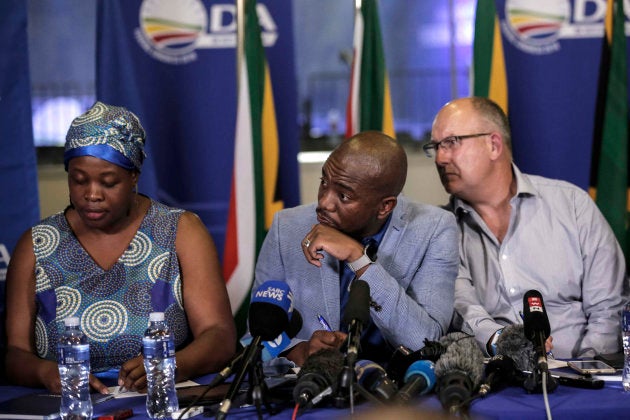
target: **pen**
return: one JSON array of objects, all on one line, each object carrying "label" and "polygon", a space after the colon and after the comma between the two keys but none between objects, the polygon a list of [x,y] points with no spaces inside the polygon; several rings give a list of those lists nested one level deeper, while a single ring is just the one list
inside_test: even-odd
[{"label": "pen", "polygon": [[326,320],[322,315],[318,314],[317,316],[318,320],[323,327],[326,331],[332,331],[332,329]]}]

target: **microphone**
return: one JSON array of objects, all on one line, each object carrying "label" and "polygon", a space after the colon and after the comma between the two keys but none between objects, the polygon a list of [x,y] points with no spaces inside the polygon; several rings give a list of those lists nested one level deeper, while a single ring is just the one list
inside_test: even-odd
[{"label": "microphone", "polygon": [[298,334],[302,327],[303,323],[303,319],[299,311],[294,308],[288,325],[286,331],[284,331],[274,339],[269,341],[263,341],[262,361],[267,361],[277,357],[290,345],[292,339]]},{"label": "microphone", "polygon": [[370,292],[369,285],[364,280],[355,279],[350,290],[348,302],[344,311],[342,322],[348,326],[348,343],[346,355],[348,365],[353,366],[358,356],[361,336],[364,327],[370,320],[369,306],[370,302]]},{"label": "microphone", "polygon": [[483,366],[484,356],[473,336],[458,332],[453,332],[442,338],[440,342],[448,347],[446,352],[440,357],[435,365],[435,372],[437,380],[436,390],[443,408],[452,414],[459,413],[462,409],[466,411],[474,390],[480,385],[483,374]]},{"label": "microphone", "polygon": [[337,383],[337,378],[343,367],[344,361],[344,355],[337,349],[321,349],[309,356],[306,360],[301,368],[297,378],[296,384],[293,390],[293,397],[296,403],[302,408],[309,408],[317,404],[325,397],[333,393]]},{"label": "microphone", "polygon": [[484,397],[492,390],[498,390],[504,387],[505,385],[520,381],[519,385],[522,384],[524,378],[522,373],[517,370],[516,365],[513,359],[507,356],[499,354],[490,359],[486,365],[485,372],[485,380],[478,391],[480,396]]},{"label": "microphone", "polygon": [[427,360],[435,363],[446,350],[446,346],[438,341],[431,341],[426,338],[424,340],[424,347],[414,352],[413,352],[404,346],[400,346],[396,348],[389,361],[386,369],[389,376],[391,378],[398,384],[405,382],[405,376],[410,366],[416,361]]},{"label": "microphone", "polygon": [[361,386],[372,394],[376,396],[378,400],[385,402],[390,400],[397,393],[397,387],[394,383],[388,376],[384,368],[372,361],[368,360],[358,360],[355,365],[355,372],[357,376],[357,381]]},{"label": "microphone", "polygon": [[529,372],[533,371],[535,367],[534,362],[534,349],[532,343],[525,337],[523,324],[513,324],[504,327],[497,341],[497,354],[506,356],[510,358],[514,361],[516,369],[522,372],[525,371]]},{"label": "microphone", "polygon": [[426,360],[418,360],[410,365],[404,377],[404,384],[395,397],[395,401],[399,403],[407,403],[413,397],[426,394],[432,390],[436,382],[435,365],[432,361]]},{"label": "microphone", "polygon": [[260,357],[261,341],[271,341],[287,329],[293,311],[292,302],[292,295],[289,287],[285,281],[270,280],[263,283],[255,292],[252,298],[249,309],[248,319],[250,334],[254,337],[245,350],[240,368],[235,377],[216,415],[217,419],[224,419],[231,406],[231,401],[240,387],[244,377],[251,364]]},{"label": "microphone", "polygon": [[[514,362],[517,371],[514,380],[515,385],[521,385],[530,393],[542,392],[542,385],[535,361],[535,352],[533,343],[525,337],[524,325],[520,324],[513,324],[505,327],[502,332],[497,341],[497,354],[511,358]],[[547,388],[550,393],[557,387],[558,381],[551,375],[548,377]],[[520,374],[519,371],[528,373],[525,375]]]},{"label": "microphone", "polygon": [[530,340],[533,344],[538,367],[544,372],[548,371],[548,367],[545,346],[545,342],[550,334],[550,326],[548,317],[546,313],[541,293],[536,290],[530,290],[523,296],[523,321],[525,337]]}]

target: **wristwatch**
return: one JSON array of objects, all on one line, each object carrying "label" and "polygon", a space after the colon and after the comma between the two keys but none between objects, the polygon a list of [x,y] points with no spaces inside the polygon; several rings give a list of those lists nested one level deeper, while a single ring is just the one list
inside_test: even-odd
[{"label": "wristwatch", "polygon": [[358,259],[352,262],[347,262],[347,263],[351,270],[355,273],[370,264],[375,263],[377,259],[376,252],[376,247],[369,243],[363,248],[363,255]]}]

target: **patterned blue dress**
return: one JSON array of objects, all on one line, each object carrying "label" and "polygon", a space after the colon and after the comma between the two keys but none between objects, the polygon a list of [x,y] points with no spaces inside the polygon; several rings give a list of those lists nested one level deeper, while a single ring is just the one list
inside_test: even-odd
[{"label": "patterned blue dress", "polygon": [[37,353],[42,358],[56,361],[56,344],[63,327],[63,319],[69,316],[78,316],[81,321],[81,327],[90,342],[91,366],[93,373],[118,368],[126,361],[140,354],[142,346],[142,336],[148,324],[148,313],[155,311],[164,312],[166,321],[174,334],[176,346],[180,347],[190,336],[187,319],[183,310],[179,263],[175,250],[175,241],[178,222],[183,210],[169,207],[152,200],[149,209],[128,248],[113,266],[105,272],[91,257],[76,238],[62,212],[46,218],[31,230],[35,256],[37,316],[35,329]]}]

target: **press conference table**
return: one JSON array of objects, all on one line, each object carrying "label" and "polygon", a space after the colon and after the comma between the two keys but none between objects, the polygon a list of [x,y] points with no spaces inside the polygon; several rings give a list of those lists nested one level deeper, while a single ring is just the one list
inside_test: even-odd
[{"label": "press conference table", "polygon": [[[624,393],[620,382],[607,382],[605,388],[598,390],[589,390],[564,386],[560,385],[554,392],[548,395],[553,419],[630,419],[630,393]],[[545,419],[546,415],[542,394],[529,394],[521,387],[509,387],[498,392],[488,394],[485,398],[474,400],[470,408],[471,417],[477,419]],[[134,413],[133,419],[147,419],[144,396],[131,398],[111,399],[94,406],[94,417],[122,408],[132,408]],[[330,419],[351,417],[349,408],[338,409],[327,405],[305,411],[298,418],[303,419]],[[0,402],[23,395],[46,391],[40,389],[10,386],[0,386]],[[414,399],[413,406],[420,410],[443,411],[439,401],[434,393]],[[238,408],[234,407],[228,412],[227,419],[247,419],[258,418],[255,407]],[[293,408],[288,406],[272,417],[265,410],[262,418],[283,419],[291,419]],[[355,415],[368,411],[375,405],[365,402],[355,405]],[[205,415],[198,415],[195,419],[203,419]]]}]

